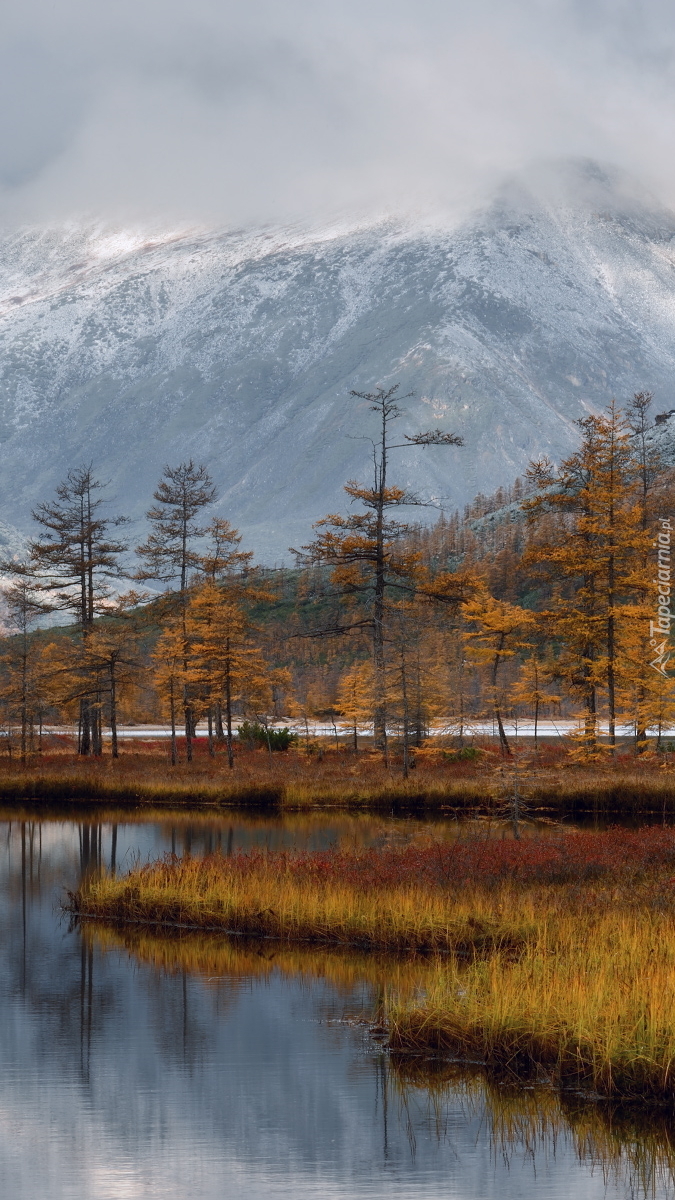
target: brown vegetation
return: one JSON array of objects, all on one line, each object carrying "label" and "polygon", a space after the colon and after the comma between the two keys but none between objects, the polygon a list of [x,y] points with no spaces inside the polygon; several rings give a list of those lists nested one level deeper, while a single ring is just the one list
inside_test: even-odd
[{"label": "brown vegetation", "polygon": [[486,745],[475,760],[463,760],[441,746],[419,753],[407,779],[403,777],[400,761],[391,755],[387,764],[374,750],[353,754],[345,747],[331,749],[328,739],[282,753],[237,748],[236,771],[229,770],[226,749],[212,757],[203,741],[195,741],[192,762],[183,761],[171,769],[167,744],[134,742],[119,758],[84,759],[68,747],[65,739],[50,739],[42,755],[25,768],[13,758],[0,757],[0,797],[6,801],[23,799],[115,801],[127,805],[246,806],[266,805],[287,809],[325,807],[427,809],[454,815],[478,811],[491,816],[513,816],[513,795],[517,787],[519,814],[571,815],[584,813],[665,814],[675,812],[675,766],[664,757],[624,755],[609,762],[586,764],[568,756],[564,745],[533,756],[527,753],[505,766],[498,752]]},{"label": "brown vegetation", "polygon": [[124,878],[92,877],[71,898],[70,909],[81,917],[172,928],[219,929],[295,942],[350,945],[373,950],[411,950],[446,955],[430,962],[419,992],[388,996],[385,1009],[392,1049],[451,1053],[516,1077],[546,1077],[557,1085],[590,1087],[603,1094],[637,1098],[675,1096],[675,1026],[675,832],[658,826],[636,832],[572,833],[516,841],[474,836],[443,842],[430,838],[402,847],[304,854],[280,852],[163,860],[135,870]]}]

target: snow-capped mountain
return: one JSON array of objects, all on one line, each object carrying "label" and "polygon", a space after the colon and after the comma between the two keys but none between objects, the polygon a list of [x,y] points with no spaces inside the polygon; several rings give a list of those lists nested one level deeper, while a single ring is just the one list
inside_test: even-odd
[{"label": "snow-capped mountain", "polygon": [[319,231],[177,232],[153,236],[84,224],[7,233],[0,242],[0,520],[26,531],[32,506],[49,497],[69,468],[91,460],[99,477],[110,481],[116,507],[140,522],[164,464],[192,458],[207,463],[219,488],[218,512],[237,524],[260,560],[273,561],[307,538],[311,522],[327,512],[346,509],[341,485],[350,477],[369,478],[375,418],[348,393],[400,381],[404,411],[400,434],[436,426],[462,434],[465,447],[394,450],[390,478],[450,507],[511,480],[538,453],[559,457],[575,443],[574,419],[641,388],[654,390],[657,412],[675,407],[675,215],[636,195],[623,178],[590,164],[569,165],[509,184],[489,205],[456,228],[391,221]]}]

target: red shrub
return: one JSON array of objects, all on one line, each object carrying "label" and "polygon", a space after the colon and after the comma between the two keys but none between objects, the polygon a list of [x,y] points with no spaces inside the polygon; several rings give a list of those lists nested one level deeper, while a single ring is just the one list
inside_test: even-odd
[{"label": "red shrub", "polygon": [[624,879],[642,875],[656,868],[675,865],[675,831],[660,826],[638,830],[612,829],[602,833],[578,832],[515,840],[473,836],[455,841],[411,845],[407,847],[349,851],[242,853],[226,858],[216,855],[206,860],[209,866],[225,873],[248,875],[262,870],[291,871],[296,878],[329,883],[346,883],[363,890],[391,888],[411,884],[443,888],[472,881],[488,884],[510,878],[526,883],[548,883],[581,881],[604,876]]}]

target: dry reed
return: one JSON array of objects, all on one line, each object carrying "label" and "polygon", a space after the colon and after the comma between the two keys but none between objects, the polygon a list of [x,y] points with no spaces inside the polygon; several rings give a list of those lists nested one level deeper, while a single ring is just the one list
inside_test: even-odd
[{"label": "dry reed", "polygon": [[402,1050],[432,1049],[479,1061],[512,1077],[541,1076],[542,1069],[553,1083],[568,1086],[589,1086],[601,1093],[639,1099],[675,1096],[675,913],[604,897],[596,907],[588,895],[569,912],[542,904],[537,922],[519,956],[498,953],[462,966],[452,959],[429,972],[423,998],[391,1004],[391,1045]]},{"label": "dry reed", "polygon": [[[199,745],[194,762],[170,769],[163,747],[125,749],[120,759],[83,760],[65,749],[38,757],[24,769],[6,758],[0,760],[0,800],[9,803],[14,800],[115,802],[132,806],[268,806],[287,810],[330,807],[425,809],[466,811],[474,809],[495,810],[513,789],[513,770],[488,751],[478,763],[450,762],[437,755],[420,756],[418,768],[404,781],[399,765],[385,766],[380,756],[367,752],[356,757],[343,749],[310,756],[297,750],[270,756],[264,751],[238,753],[234,773],[219,753],[213,761]],[[520,768],[520,788],[526,804],[556,812],[675,813],[675,775],[669,766],[648,759],[638,765],[631,756],[620,757],[616,762],[588,767],[569,766],[562,749],[556,757],[551,753]]]},{"label": "dry reed", "polygon": [[295,942],[352,945],[363,949],[456,952],[430,964],[416,995],[389,995],[386,1003],[391,1047],[399,1051],[440,1051],[481,1062],[512,1077],[544,1075],[558,1085],[588,1086],[603,1094],[639,1099],[675,1097],[675,833],[658,827],[638,832],[620,831],[513,842],[480,839],[375,850],[299,855],[280,852],[164,861],[143,867],[122,879],[92,878],[70,899],[73,912],[115,921],[233,931]]},{"label": "dry reed", "polygon": [[159,863],[118,880],[105,876],[88,880],[71,898],[71,909],[80,915],[118,921],[230,932],[296,941],[346,945],[378,950],[461,951],[519,945],[529,936],[536,913],[528,898],[504,920],[503,905],[487,894],[466,892],[451,905],[442,891],[404,884],[369,894],[347,880],[332,879],[329,885],[296,874],[294,856],[275,853],[260,856],[260,870],[243,874],[227,869],[232,860],[186,858],[175,863]]}]

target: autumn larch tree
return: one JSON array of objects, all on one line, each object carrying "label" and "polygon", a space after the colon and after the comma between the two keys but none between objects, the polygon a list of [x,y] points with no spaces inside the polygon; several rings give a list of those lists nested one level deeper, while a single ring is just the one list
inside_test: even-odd
[{"label": "autumn larch tree", "polygon": [[353,663],[341,676],[337,690],[336,703],[337,712],[343,717],[352,734],[354,754],[358,752],[358,729],[361,724],[372,723],[373,707],[373,677],[372,660]]},{"label": "autumn larch tree", "polygon": [[560,697],[550,691],[550,672],[538,649],[535,645],[523,662],[517,679],[511,690],[511,699],[517,704],[523,704],[532,712],[534,728],[534,751],[538,752],[538,733],[540,713],[543,708],[559,703]]},{"label": "autumn larch tree", "polygon": [[[200,523],[200,514],[215,501],[216,493],[207,468],[202,464],[196,465],[191,459],[174,467],[166,466],[154,495],[156,503],[146,514],[152,529],[146,541],[137,547],[137,553],[143,564],[136,574],[138,580],[156,580],[169,584],[178,582],[177,600],[185,639],[185,613],[187,608],[189,575],[202,565],[197,543],[206,534],[208,527]],[[195,722],[187,682],[187,649],[186,652],[183,706],[188,761],[192,756],[192,740],[195,730]]]},{"label": "autumn larch tree", "polygon": [[[29,543],[30,560],[29,565],[37,587],[52,609],[70,612],[75,616],[83,649],[93,629],[95,617],[107,609],[111,593],[110,581],[121,576],[120,557],[127,549],[126,543],[113,536],[111,531],[125,523],[126,518],[104,516],[106,500],[100,493],[105,486],[94,477],[91,464],[70,471],[65,481],[58,486],[55,501],[39,505],[32,516],[42,530],[42,535]],[[100,708],[90,695],[82,695],[79,707],[78,752],[83,755],[100,754],[102,750]]]},{"label": "autumn larch tree", "polygon": [[98,619],[82,644],[78,646],[71,636],[59,636],[45,647],[42,656],[43,690],[50,703],[59,708],[64,715],[71,713],[74,704],[81,705],[84,699],[92,705],[99,719],[107,707],[111,733],[112,758],[119,758],[118,729],[119,702],[131,695],[138,682],[142,665],[138,651],[139,634],[134,614],[128,612],[123,597],[121,602],[110,607],[105,616]]},{"label": "autumn larch tree", "polygon": [[113,758],[119,758],[118,733],[118,713],[121,694],[135,684],[142,666],[139,653],[140,625],[134,611],[136,598],[132,592],[130,597],[126,596],[120,597],[116,605],[107,612],[106,618],[98,621],[87,640],[84,650],[84,665],[86,673],[99,681],[99,689],[102,697],[107,698],[111,735],[111,752]]},{"label": "autumn larch tree", "polygon": [[610,746],[615,746],[618,692],[628,660],[628,644],[636,635],[643,610],[641,600],[647,585],[644,552],[647,534],[643,527],[640,489],[627,421],[613,402],[603,414],[589,416],[577,422],[583,438],[580,448],[555,470],[547,464],[535,464],[531,476],[539,491],[522,505],[534,519],[543,511],[555,511],[561,517],[551,537],[532,544],[526,556],[556,580],[553,599],[547,614],[550,636],[562,644],[558,662],[559,674],[582,699],[585,711],[585,741],[591,750],[596,744],[599,691],[606,694]]},{"label": "autumn larch tree", "polygon": [[390,515],[401,507],[421,503],[418,496],[388,482],[389,454],[393,450],[412,446],[460,446],[463,440],[455,434],[434,430],[410,436],[405,434],[403,443],[390,442],[390,425],[404,414],[397,397],[399,384],[387,389],[379,388],[371,393],[353,391],[349,394],[364,401],[377,416],[379,428],[377,440],[373,441],[374,479],[371,487],[350,480],[345,487],[346,495],[363,506],[361,511],[345,517],[333,514],[315,524],[319,536],[303,548],[298,560],[306,565],[323,564],[332,568],[332,579],[346,600],[358,604],[359,612],[328,630],[322,630],[322,634],[342,634],[367,630],[370,635],[373,665],[374,706],[373,723],[375,745],[386,752],[387,730],[386,691],[387,592],[412,594],[420,556],[402,545],[408,527]]},{"label": "autumn larch tree", "polygon": [[152,655],[155,664],[154,683],[170,721],[170,760],[172,766],[177,766],[178,754],[176,730],[178,711],[183,714],[189,665],[186,659],[186,637],[183,621],[175,615],[166,621]]},{"label": "autumn larch tree", "polygon": [[217,706],[225,716],[227,751],[229,768],[234,767],[233,732],[233,705],[267,708],[271,701],[273,685],[280,673],[271,670],[252,638],[251,624],[242,606],[232,599],[224,587],[209,580],[192,592],[186,614],[186,626],[188,650],[188,679],[205,704],[209,718],[209,751],[213,755],[213,735],[212,716]]},{"label": "autumn larch tree", "polygon": [[[400,599],[388,602],[387,709],[390,720],[399,729],[402,746],[403,777],[408,778],[409,769],[416,762],[410,751],[411,745],[420,747],[428,734],[432,722],[447,712],[448,696],[445,686],[447,682],[442,653],[439,657],[438,619],[439,609],[429,603],[425,581],[423,581],[424,590],[411,598],[403,594]],[[443,613],[442,627],[445,627],[447,613]]]},{"label": "autumn larch tree", "polygon": [[231,589],[235,585],[240,589],[245,578],[251,567],[253,552],[240,550],[242,538],[237,529],[233,528],[225,518],[214,517],[204,532],[208,539],[206,547],[202,553],[197,556],[196,569],[207,579],[214,583],[228,584]]},{"label": "autumn larch tree", "polygon": [[3,677],[0,694],[11,715],[18,716],[20,724],[20,752],[22,764],[26,764],[28,744],[28,731],[32,731],[41,700],[40,648],[33,631],[40,618],[50,611],[51,607],[36,589],[32,581],[30,568],[25,564],[13,564],[13,580],[0,590],[9,635],[5,640],[0,659]]},{"label": "autumn larch tree", "polygon": [[463,635],[469,655],[477,665],[483,666],[487,670],[489,694],[503,753],[510,756],[511,752],[503,723],[503,702],[500,687],[500,670],[506,660],[513,659],[516,654],[530,646],[526,635],[534,628],[535,616],[529,611],[506,601],[496,600],[485,591],[473,600],[464,604],[462,608],[468,627]]},{"label": "autumn larch tree", "polygon": [[203,526],[198,519],[202,510],[214,502],[216,493],[207,468],[190,460],[175,467],[166,466],[154,495],[156,503],[146,514],[151,526],[151,531],[146,541],[136,548],[143,565],[136,575],[141,580],[155,579],[167,583],[177,580],[181,598],[186,594],[189,572],[200,567],[200,556],[195,542],[206,534],[208,526]]},{"label": "autumn larch tree", "polygon": [[[253,552],[240,550],[242,538],[238,531],[224,518],[214,517],[206,530],[207,544],[198,561],[197,570],[204,580],[227,589],[229,598],[239,604],[271,598],[268,590],[260,587],[255,570],[251,568]],[[208,713],[209,729],[209,745],[211,745],[212,730],[211,726],[214,721],[218,742],[227,741],[229,763],[233,765],[231,718],[229,725],[229,734],[224,733],[222,714],[222,702],[217,698]]]}]

